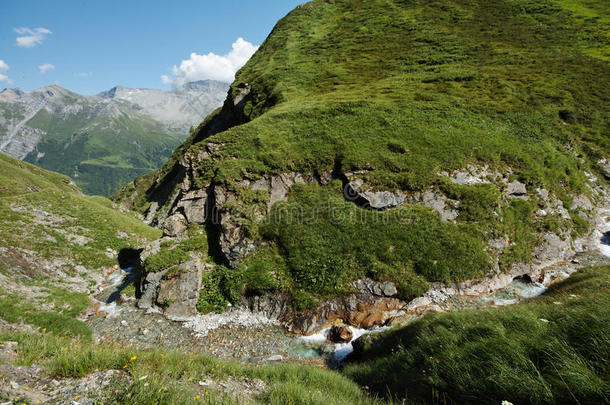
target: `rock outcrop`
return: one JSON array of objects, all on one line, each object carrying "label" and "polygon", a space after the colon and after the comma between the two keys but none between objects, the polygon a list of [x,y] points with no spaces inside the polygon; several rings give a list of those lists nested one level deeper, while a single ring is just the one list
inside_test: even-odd
[{"label": "rock outcrop", "polygon": [[315,308],[298,313],[293,310],[290,295],[267,293],[243,298],[240,306],[255,313],[262,314],[269,318],[281,321],[289,332],[296,335],[308,335],[316,332],[338,320],[355,327],[365,328],[384,325],[396,316],[402,315],[401,310],[407,303],[396,298],[397,290],[395,285],[391,282],[378,282],[367,278],[363,278],[352,283],[355,293],[345,296],[325,301]]},{"label": "rock outcrop", "polygon": [[183,319],[198,313],[196,307],[199,297],[199,293],[202,287],[202,274],[203,266],[200,259],[196,258],[187,262],[181,264],[173,271],[166,272],[159,284],[158,293],[156,299],[156,304],[163,308],[165,315],[171,319]]},{"label": "rock outcrop", "polygon": [[506,188],[506,194],[510,196],[523,196],[527,194],[526,185],[516,180],[509,183]]},{"label": "rock outcrop", "polygon": [[407,198],[405,194],[399,191],[395,193],[388,191],[368,191],[363,186],[365,182],[361,179],[356,179],[351,181],[346,185],[344,194],[346,199],[354,201],[360,206],[365,209],[384,210],[400,206],[404,203]]}]

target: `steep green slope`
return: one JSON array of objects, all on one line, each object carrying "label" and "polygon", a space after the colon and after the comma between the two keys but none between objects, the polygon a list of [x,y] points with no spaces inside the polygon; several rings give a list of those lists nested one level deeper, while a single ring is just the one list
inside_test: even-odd
[{"label": "steep green slope", "polygon": [[[597,161],[610,155],[610,63],[609,19],[607,2],[550,0],[459,1],[340,0],[307,2],[281,20],[253,58],[238,73],[225,107],[208,118],[162,169],[135,181],[114,198],[148,213],[160,225],[168,215],[185,213],[180,208],[196,190],[206,190],[218,215],[208,219],[211,240],[217,239],[217,258],[240,270],[244,280],[235,290],[285,289],[307,295],[302,300],[344,292],[348,281],[366,275],[379,279],[390,279],[402,285],[402,299],[425,292],[428,281],[460,280],[489,274],[495,261],[503,271],[520,262],[529,262],[546,233],[556,234],[563,240],[587,233],[592,209],[575,202],[583,196],[596,202],[585,172],[601,174]],[[386,191],[407,195],[403,207],[367,214],[341,193],[354,180],[362,181],[367,192]],[[441,193],[458,213],[455,224],[444,222],[431,209],[419,207],[418,193],[428,190]],[[287,203],[272,203],[273,184],[279,176],[296,172],[313,184],[290,186]],[[488,184],[461,185],[451,181],[452,172],[470,167],[485,173],[477,179]],[[507,191],[507,183],[518,180],[528,188],[525,198],[512,198]],[[544,196],[546,191],[566,212],[549,211]],[[487,245],[491,241],[505,241],[497,255]],[[396,222],[396,215],[409,221],[408,227]],[[252,255],[249,242],[259,247]]]},{"label": "steep green slope", "polygon": [[48,171],[4,155],[0,153],[0,319],[13,323],[23,322],[61,334],[77,334],[89,339],[92,333],[84,323],[75,319],[83,309],[90,305],[88,294],[109,268],[117,264],[117,255],[122,249],[137,246],[159,237],[160,232],[143,224],[133,216],[119,212],[113,204],[105,198],[84,196],[68,177]]},{"label": "steep green slope", "polygon": [[607,403],[610,393],[610,368],[607,361],[610,356],[610,315],[607,310],[610,305],[610,268],[606,266],[586,269],[551,287],[545,295],[519,305],[502,308],[429,315],[409,325],[377,335],[369,335],[343,372],[382,396],[405,398],[415,403],[498,404],[505,400],[521,404],[552,404],[567,403],[596,404]]},{"label": "steep green slope", "polygon": [[116,258],[106,256],[106,250],[111,249],[117,252],[123,247],[134,246],[159,236],[160,232],[143,224],[135,217],[118,211],[107,198],[83,196],[80,191],[68,177],[41,169],[31,164],[19,161],[0,153],[0,209],[2,216],[0,223],[2,255],[4,270],[10,273],[18,270],[34,272],[31,276],[41,273],[34,260],[34,265],[29,266],[25,262],[23,268],[19,269],[19,263],[11,263],[11,257],[26,257],[33,255],[32,259],[39,258],[51,261],[56,258],[68,260],[64,270],[69,272],[73,266],[84,266],[91,271],[102,267],[116,265]]}]

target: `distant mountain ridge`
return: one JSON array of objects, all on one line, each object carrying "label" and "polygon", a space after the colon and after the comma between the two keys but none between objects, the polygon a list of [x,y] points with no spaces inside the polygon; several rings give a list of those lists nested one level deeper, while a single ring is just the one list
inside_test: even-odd
[{"label": "distant mountain ridge", "polygon": [[222,104],[228,91],[228,84],[214,81],[200,81],[167,91],[156,89],[139,89],[117,86],[107,91],[91,96],[80,95],[57,85],[47,86],[27,92],[17,89],[5,89],[0,92],[0,151],[9,155],[70,176],[87,193],[108,195],[136,176],[157,168],[188,135],[190,127],[196,125],[211,112]]}]

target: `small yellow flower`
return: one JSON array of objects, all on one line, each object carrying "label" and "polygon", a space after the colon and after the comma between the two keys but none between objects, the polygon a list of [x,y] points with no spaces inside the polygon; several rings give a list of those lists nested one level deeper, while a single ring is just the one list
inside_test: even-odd
[{"label": "small yellow flower", "polygon": [[76,394],[75,399],[76,400],[78,400],[78,396]]},{"label": "small yellow flower", "polygon": [[123,367],[123,369],[127,368],[128,366],[126,363]]},{"label": "small yellow flower", "polygon": [[199,400],[200,396],[199,398],[199,395],[196,395],[195,398],[197,400]]},{"label": "small yellow flower", "polygon": [[130,358],[130,361],[135,361],[137,358],[137,356],[134,356]]}]

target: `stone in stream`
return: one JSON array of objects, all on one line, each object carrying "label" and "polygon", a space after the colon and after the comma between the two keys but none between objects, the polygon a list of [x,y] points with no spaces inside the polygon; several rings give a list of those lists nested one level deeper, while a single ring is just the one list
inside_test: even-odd
[{"label": "stone in stream", "polygon": [[349,327],[342,325],[335,325],[331,327],[331,328],[328,334],[328,340],[334,343],[347,343],[351,341],[353,337],[353,332]]}]

